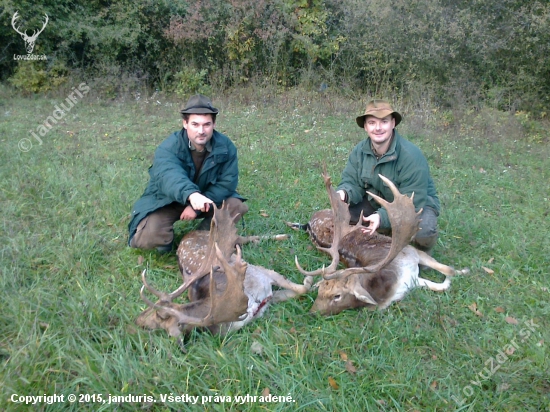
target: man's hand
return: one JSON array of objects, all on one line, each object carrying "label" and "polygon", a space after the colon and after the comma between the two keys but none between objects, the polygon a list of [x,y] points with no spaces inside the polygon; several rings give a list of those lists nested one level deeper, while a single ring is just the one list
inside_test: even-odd
[{"label": "man's hand", "polygon": [[361,227],[362,232],[371,235],[373,235],[380,225],[380,216],[377,212],[366,217],[363,217],[364,222],[369,222],[369,223],[368,227],[362,228]]},{"label": "man's hand", "polygon": [[181,214],[180,217],[181,220],[194,220],[197,216],[197,214],[190,205],[188,205]]},{"label": "man's hand", "polygon": [[339,190],[335,193],[339,194],[341,200],[345,202],[346,200],[346,194],[344,190]]},{"label": "man's hand", "polygon": [[198,192],[196,192],[191,194],[188,198],[188,200],[191,206],[195,211],[208,212],[211,204],[213,203],[213,201],[205,196]]}]

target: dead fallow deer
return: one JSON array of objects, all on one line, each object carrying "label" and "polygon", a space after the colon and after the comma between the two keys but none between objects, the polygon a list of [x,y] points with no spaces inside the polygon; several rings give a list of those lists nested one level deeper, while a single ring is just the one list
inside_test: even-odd
[{"label": "dead fallow deer", "polygon": [[[146,280],[146,270],[142,274],[143,285],[140,294],[142,299],[149,307],[138,316],[136,323],[140,326],[150,329],[165,329],[171,337],[187,333],[196,328],[207,328],[213,333],[225,334],[240,328],[263,315],[270,302],[279,302],[308,292],[312,285],[313,277],[306,277],[303,284],[295,284],[273,270],[249,264],[243,261],[239,244],[260,240],[258,236],[244,237],[238,236],[234,221],[226,208],[222,206],[221,210],[215,207],[210,231],[194,231],[185,236],[178,246],[177,255],[184,282],[179,288],[168,294],[157,291]],[[189,303],[174,303],[175,299],[182,295],[188,289]],[[145,288],[159,299],[156,303],[151,302],[145,295]],[[274,292],[273,285],[283,288]]]},{"label": "dead fallow deer", "polygon": [[[386,209],[393,229],[391,238],[377,233],[369,235],[361,231],[362,213],[356,226],[349,226],[350,216],[348,205],[342,201],[332,186],[330,178],[325,172],[323,175],[332,210],[322,210],[314,214],[307,227],[311,237],[318,249],[329,254],[332,258],[331,265],[318,270],[309,272],[302,269],[296,256],[296,264],[300,272],[307,276],[323,275],[323,280],[318,283],[318,294],[311,311],[325,315],[336,314],[346,309],[365,307],[384,309],[394,301],[402,299],[414,287],[426,287],[434,291],[444,291],[450,287],[450,276],[469,273],[468,269],[456,270],[451,267],[440,263],[426,253],[415,248],[409,244],[419,229],[421,211],[415,212],[413,201],[414,194],[409,197],[400,193],[393,183],[382,175],[378,175],[390,188],[394,196],[394,201],[390,203],[380,197],[368,192],[378,202]],[[419,277],[419,265],[424,265],[443,273],[447,278],[441,284]],[[348,268],[337,270],[340,260]]]}]

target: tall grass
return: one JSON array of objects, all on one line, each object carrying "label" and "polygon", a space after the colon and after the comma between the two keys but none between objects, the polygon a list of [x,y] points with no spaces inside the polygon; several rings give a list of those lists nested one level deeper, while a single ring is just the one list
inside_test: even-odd
[{"label": "tall grass", "polygon": [[[28,135],[52,113],[58,98],[21,98],[0,90],[1,173],[0,292],[0,404],[3,410],[232,410],[282,410],[395,411],[454,410],[534,411],[550,409],[548,276],[550,243],[549,200],[550,165],[548,135],[534,139],[514,115],[492,111],[440,113],[435,105],[425,112],[408,111],[399,130],[426,153],[441,197],[440,238],[433,256],[456,267],[471,267],[472,275],[454,279],[451,289],[443,294],[418,289],[385,311],[349,311],[322,319],[307,314],[316,293],[271,307],[265,318],[226,338],[193,332],[184,351],[162,331],[150,332],[138,329],[133,321],[146,305],[139,299],[140,272],[149,264],[151,281],[162,290],[176,289],[180,282],[175,256],[131,249],[126,246],[130,206],[143,193],[153,150],[168,134],[180,127],[178,104],[166,99],[107,104],[91,95],[81,101],[38,142]],[[364,137],[353,121],[365,102],[339,101],[334,97],[290,93],[265,100],[215,99],[221,110],[217,128],[235,140],[240,156],[240,192],[249,199],[250,210],[240,231],[247,234],[291,233],[290,240],[244,247],[245,260],[274,269],[297,282],[301,279],[293,263],[295,254],[310,268],[328,261],[313,248],[305,234],[289,231],[283,221],[307,221],[313,211],[329,206],[319,172],[324,161],[336,183],[354,144]],[[152,396],[154,401],[108,403],[67,401],[68,395]],[[200,401],[195,405],[161,400],[161,395],[232,396],[229,402]],[[12,397],[55,394],[64,395],[64,403],[27,405],[11,402]],[[291,396],[293,402],[234,402],[235,395]],[[26,153],[18,149],[18,140],[29,136],[34,146]],[[177,223],[178,239],[193,225]],[[442,279],[436,272],[426,272],[427,278]],[[483,372],[492,361],[498,370]]]}]

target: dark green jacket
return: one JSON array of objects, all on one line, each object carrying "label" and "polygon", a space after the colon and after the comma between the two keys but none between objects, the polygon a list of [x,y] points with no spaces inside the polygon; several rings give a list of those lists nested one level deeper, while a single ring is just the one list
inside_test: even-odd
[{"label": "dark green jacket", "polygon": [[432,208],[439,214],[440,204],[426,158],[417,146],[400,136],[398,132],[394,129],[394,138],[387,152],[378,161],[372,151],[370,138],[365,139],[355,146],[350,155],[346,166],[343,172],[341,181],[336,190],[344,190],[348,195],[349,203],[354,204],[360,203],[365,195],[381,218],[380,228],[390,228],[390,222],[386,211],[370,196],[364,192],[369,191],[389,201],[393,201],[393,195],[388,187],[383,183],[377,174],[381,174],[390,179],[397,187],[401,193],[410,196],[414,191],[414,203],[416,210],[427,206]]},{"label": "dark green jacket", "polygon": [[134,234],[140,221],[150,213],[174,202],[186,205],[189,195],[195,192],[199,192],[213,201],[219,207],[225,199],[232,197],[243,198],[237,194],[236,190],[238,183],[238,165],[237,150],[234,144],[227,136],[215,131],[211,140],[212,150],[205,159],[196,183],[194,183],[196,170],[192,158],[186,131],[183,129],[174,133],[161,143],[155,152],[153,164],[149,169],[150,180],[141,198],[137,200],[132,209],[132,216],[129,226],[130,239]]}]

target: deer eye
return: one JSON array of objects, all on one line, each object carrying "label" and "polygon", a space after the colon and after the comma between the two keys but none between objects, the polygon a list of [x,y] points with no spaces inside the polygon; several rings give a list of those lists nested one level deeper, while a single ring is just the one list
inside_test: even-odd
[{"label": "deer eye", "polygon": [[339,294],[333,296],[333,301],[335,301],[335,302],[340,300],[341,299],[341,295]]}]

